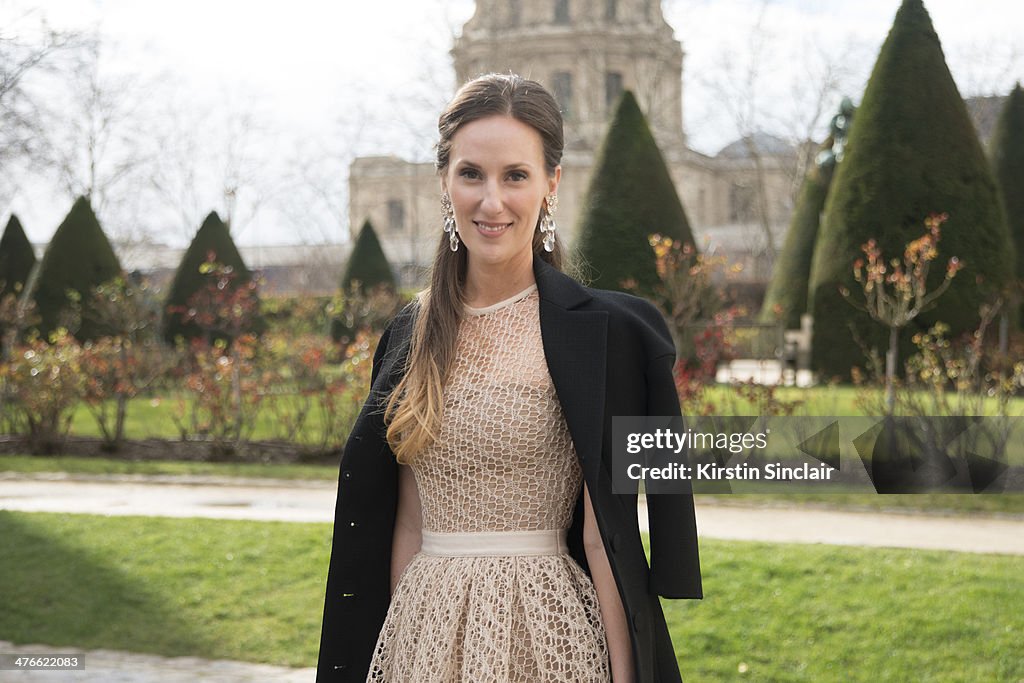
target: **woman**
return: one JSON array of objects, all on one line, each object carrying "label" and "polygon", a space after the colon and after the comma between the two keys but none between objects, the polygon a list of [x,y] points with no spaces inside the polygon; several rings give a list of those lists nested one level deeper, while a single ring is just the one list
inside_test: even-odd
[{"label": "woman", "polygon": [[636,297],[584,288],[559,271],[561,256],[554,217],[563,143],[562,120],[554,99],[540,84],[512,75],[488,75],[465,84],[440,118],[437,154],[444,223],[428,289],[388,326],[375,353],[371,394],[353,429],[342,460],[317,681],[680,681],[680,677],[658,597],[700,598],[701,586],[692,495],[648,497],[652,557],[649,569],[640,539],[635,495],[611,494],[611,416],[680,414],[671,372],[675,350],[663,319],[651,305]]}]

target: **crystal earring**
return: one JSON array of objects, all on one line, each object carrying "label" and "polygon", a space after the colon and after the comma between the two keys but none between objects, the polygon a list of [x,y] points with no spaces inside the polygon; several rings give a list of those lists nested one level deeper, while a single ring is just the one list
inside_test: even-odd
[{"label": "crystal earring", "polygon": [[557,195],[553,193],[546,197],[545,202],[545,210],[539,225],[539,229],[543,237],[543,246],[546,252],[553,252],[555,241],[556,224],[553,216],[557,207]]},{"label": "crystal earring", "polygon": [[442,210],[442,216],[444,220],[444,232],[449,235],[449,245],[452,252],[458,251],[459,242],[458,233],[454,215],[453,206],[450,197],[447,193],[443,193],[441,198]]}]

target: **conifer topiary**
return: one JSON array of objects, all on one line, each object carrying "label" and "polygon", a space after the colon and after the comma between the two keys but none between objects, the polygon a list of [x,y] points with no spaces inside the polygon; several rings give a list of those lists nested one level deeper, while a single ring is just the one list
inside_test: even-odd
[{"label": "conifer topiary", "polygon": [[821,218],[836,167],[844,155],[846,140],[854,112],[854,107],[848,98],[844,98],[839,111],[831,120],[829,136],[819,147],[814,164],[805,177],[787,232],[785,242],[774,265],[772,274],[759,317],[763,323],[781,322],[788,329],[800,328],[800,318],[807,310],[808,288],[814,249],[819,233]]},{"label": "conifer topiary", "polygon": [[[809,303],[814,316],[813,364],[827,375],[848,377],[852,366],[865,364],[862,346],[885,350],[885,330],[842,299],[841,285],[858,292],[853,275],[853,262],[864,255],[860,247],[873,237],[887,258],[902,256],[905,245],[922,234],[924,219],[931,213],[947,213],[949,218],[943,228],[937,263],[956,255],[965,267],[935,308],[918,317],[903,336],[906,345],[914,332],[942,320],[954,336],[976,326],[980,307],[1012,278],[1013,258],[1010,241],[993,176],[965,106],[946,65],[940,44],[922,0],[904,0],[877,60],[851,130],[848,151],[833,181],[813,259]],[[930,289],[938,286],[946,274],[940,266],[929,273]]]},{"label": "conifer topiary", "polygon": [[397,311],[397,306],[400,300],[395,279],[388,261],[382,249],[371,222],[367,220],[363,225],[351,252],[343,275],[330,326],[330,335],[335,342],[347,342],[353,340],[361,328],[379,332]]},{"label": "conifer topiary", "polygon": [[[990,146],[993,168],[1000,188],[1011,238],[1014,243],[1016,259],[1016,279],[1024,283],[1024,90],[1018,82],[1011,92],[1000,114]],[[1018,323],[1024,327],[1024,306],[1018,313]]]},{"label": "conifer topiary", "polygon": [[47,246],[34,287],[33,295],[40,319],[39,328],[40,335],[45,338],[62,323],[62,314],[71,309],[74,302],[68,297],[68,290],[73,291],[81,304],[79,325],[74,335],[81,341],[96,339],[108,332],[91,316],[88,306],[94,288],[123,273],[117,257],[86,197],[80,197],[75,202],[70,212],[57,229]]},{"label": "conifer topiary", "polygon": [[179,336],[186,340],[204,337],[204,332],[193,322],[186,322],[181,319],[181,314],[175,310],[186,307],[195,293],[209,284],[208,276],[200,272],[200,267],[211,258],[218,264],[231,267],[235,276],[232,285],[237,287],[251,282],[253,275],[246,266],[230,235],[229,229],[214,210],[206,217],[182,258],[174,277],[163,310],[163,339],[172,345]]},{"label": "conifer topiary", "polygon": [[25,233],[17,216],[12,214],[0,239],[0,295],[17,291],[21,287],[25,285],[37,261],[33,248]]},{"label": "conifer topiary", "polygon": [[370,221],[366,220],[361,229],[351,252],[340,283],[342,291],[348,291],[353,283],[358,282],[360,290],[365,293],[382,284],[395,290],[396,284],[391,267],[383,251],[375,231]]},{"label": "conifer topiary", "polygon": [[650,235],[657,234],[696,246],[689,222],[667,167],[643,114],[631,92],[625,90],[620,98],[606,136],[601,147],[583,204],[578,231],[577,246],[583,269],[595,287],[623,291],[631,289],[626,283],[635,283],[634,291],[650,297],[659,283],[653,251],[648,239]]}]

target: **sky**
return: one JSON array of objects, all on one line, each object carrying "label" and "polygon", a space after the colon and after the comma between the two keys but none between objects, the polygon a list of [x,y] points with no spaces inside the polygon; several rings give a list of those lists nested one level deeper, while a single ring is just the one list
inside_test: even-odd
[{"label": "sky", "polygon": [[[43,16],[56,28],[98,31],[103,41],[103,72],[110,75],[128,74],[150,85],[154,94],[144,108],[154,118],[173,107],[195,116],[201,130],[216,139],[229,109],[255,123],[245,139],[246,161],[261,179],[289,175],[288,188],[238,195],[236,240],[241,244],[336,242],[347,240],[344,207],[347,161],[359,154],[393,154],[416,160],[430,159],[437,114],[455,86],[448,53],[453,36],[473,12],[473,0],[413,0],[264,3],[236,0],[48,0],[44,2],[0,0],[0,26],[11,25],[11,17]],[[830,65],[838,84],[813,132],[818,138],[839,93],[857,102],[900,1],[894,0],[664,0],[664,12],[684,50],[684,123],[691,147],[711,155],[737,137],[737,110],[744,110],[761,127],[781,135],[798,134],[808,123],[807,103]],[[1004,94],[1024,75],[1024,5],[1017,0],[925,0],[955,78],[963,94]],[[14,209],[34,242],[47,242],[72,201],[59,195],[52,178],[40,177],[27,184],[8,206],[0,205],[0,221]],[[158,218],[147,218],[146,232],[161,242],[183,247],[190,231],[167,210]],[[196,213],[226,209],[224,195],[216,190],[194,199]],[[109,209],[111,224],[128,225],[124,206]],[[295,170],[300,167],[317,176],[305,188]]]}]

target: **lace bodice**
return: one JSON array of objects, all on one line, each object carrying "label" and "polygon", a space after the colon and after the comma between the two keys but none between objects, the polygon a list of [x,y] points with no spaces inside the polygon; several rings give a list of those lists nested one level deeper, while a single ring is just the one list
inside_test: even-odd
[{"label": "lace bodice", "polygon": [[483,309],[468,309],[459,329],[456,357],[444,393],[444,411],[438,440],[412,461],[422,506],[424,530],[439,532],[465,532],[557,529],[570,527],[573,506],[583,477],[548,370],[543,350],[539,320],[539,301],[535,285],[507,300]]}]

